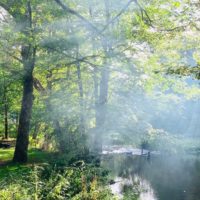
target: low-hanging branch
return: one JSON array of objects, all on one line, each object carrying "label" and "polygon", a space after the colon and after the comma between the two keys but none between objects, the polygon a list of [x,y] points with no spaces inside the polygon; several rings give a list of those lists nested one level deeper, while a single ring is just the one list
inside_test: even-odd
[{"label": "low-hanging branch", "polygon": [[9,12],[10,9],[9,6],[8,7],[5,3],[1,2],[0,1],[0,6],[5,9],[5,10]]},{"label": "low-hanging branch", "polygon": [[110,20],[104,27],[101,31],[102,34],[107,28],[108,28],[110,24],[114,23],[123,13],[127,10],[131,3],[135,1],[136,0],[129,0],[128,2],[117,15]]},{"label": "low-hanging branch", "polygon": [[100,30],[99,30],[90,22],[84,17],[78,13],[74,10],[70,8],[66,5],[61,2],[61,0],[55,0],[56,3],[61,6],[62,9],[71,14],[74,15],[80,19],[85,23],[86,27],[88,27],[92,29],[94,31],[99,35],[102,35]]},{"label": "low-hanging branch", "polygon": [[73,15],[74,15],[83,21],[87,26],[88,27],[89,27],[100,36],[103,36],[103,33],[109,26],[111,24],[115,21],[125,12],[132,2],[138,2],[135,0],[129,0],[128,2],[121,10],[117,15],[110,20],[108,22],[103,28],[104,29],[100,30],[97,28],[89,21],[84,17],[78,13],[74,10],[70,8],[66,5],[61,2],[61,0],[54,0],[56,1],[58,5],[60,5],[63,9],[64,10]]},{"label": "low-hanging branch", "polygon": [[[148,13],[140,4],[137,0],[134,1],[139,8],[142,16],[142,20],[147,23],[148,26],[153,27],[155,26],[152,25],[152,21],[153,22]],[[147,20],[144,19],[144,16],[146,16]]]},{"label": "low-hanging branch", "polygon": [[196,79],[200,79],[200,66],[198,65],[194,67],[184,66],[182,66],[175,68],[170,67],[168,68],[166,73],[169,74],[175,74],[183,76],[191,76],[191,75],[195,77]]}]

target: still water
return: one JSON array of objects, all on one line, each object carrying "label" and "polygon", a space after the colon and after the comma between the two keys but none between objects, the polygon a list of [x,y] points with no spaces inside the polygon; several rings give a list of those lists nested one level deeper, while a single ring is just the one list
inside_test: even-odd
[{"label": "still water", "polygon": [[115,177],[113,182],[110,186],[112,192],[122,199],[123,197],[123,188],[128,185],[130,187],[135,188],[139,191],[139,200],[200,200],[200,157],[191,155],[178,155],[174,156],[170,155],[151,155],[150,159],[144,156],[132,155],[123,155],[119,154],[117,155],[104,155],[103,158],[102,165],[111,171],[112,176]]}]

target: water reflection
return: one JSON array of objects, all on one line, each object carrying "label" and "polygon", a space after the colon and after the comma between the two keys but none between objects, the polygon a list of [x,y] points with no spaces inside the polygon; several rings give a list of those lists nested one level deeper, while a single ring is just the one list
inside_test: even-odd
[{"label": "water reflection", "polygon": [[102,165],[106,167],[111,170],[113,177],[117,177],[115,180],[116,183],[111,187],[118,188],[118,193],[120,196],[123,191],[123,186],[127,184],[128,181],[131,182],[132,188],[136,188],[140,191],[139,200],[144,200],[200,200],[200,158],[196,156],[160,156],[156,155],[152,156],[150,160],[145,157],[138,156],[116,155],[107,155],[103,157]]}]

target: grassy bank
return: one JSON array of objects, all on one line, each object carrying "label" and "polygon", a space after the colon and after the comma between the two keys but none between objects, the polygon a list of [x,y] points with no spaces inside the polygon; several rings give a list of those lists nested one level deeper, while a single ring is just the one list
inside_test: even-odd
[{"label": "grassy bank", "polygon": [[0,200],[29,200],[35,200],[59,200],[64,199],[83,200],[81,199],[90,200],[103,200],[101,199],[110,200],[113,198],[108,187],[107,173],[100,167],[95,165],[92,161],[88,163],[83,160],[77,161],[73,163],[66,163],[63,166],[63,161],[64,157],[53,152],[47,152],[37,149],[30,149],[28,153],[29,157],[27,164],[14,164],[11,162],[13,157],[14,149],[10,148],[11,149],[0,149],[0,160],[4,165],[0,165]]}]

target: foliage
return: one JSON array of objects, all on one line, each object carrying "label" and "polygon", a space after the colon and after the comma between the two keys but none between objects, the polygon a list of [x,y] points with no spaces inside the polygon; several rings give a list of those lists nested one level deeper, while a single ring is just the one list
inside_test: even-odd
[{"label": "foliage", "polygon": [[[199,68],[200,59],[199,52],[199,5],[196,1],[180,0],[139,0],[133,1],[107,0],[103,1],[79,0],[72,1],[65,0],[42,1],[38,0],[0,0],[0,136],[6,135],[7,126],[9,136],[17,138],[16,153],[20,156],[25,158],[20,160],[25,163],[27,153],[29,157],[28,163],[49,160],[50,166],[35,166],[18,180],[11,179],[11,183],[7,187],[1,186],[0,199],[20,199],[19,190],[24,199],[65,199],[69,198],[80,199],[110,199],[110,192],[102,186],[101,174],[97,173],[100,160],[97,154],[91,154],[97,149],[100,154],[103,145],[130,145],[138,147],[174,152],[194,144],[187,142],[191,136],[199,139],[199,100],[200,94],[199,81],[200,77]],[[3,162],[11,159],[13,148],[1,151],[0,160]],[[125,199],[136,199],[137,195],[131,193],[128,187]],[[33,147],[45,150],[45,152],[31,149],[27,152],[28,144]],[[88,166],[83,162],[91,159],[94,166]],[[59,158],[51,160],[51,155],[48,151]],[[77,161],[75,166],[69,165]]]},{"label": "foliage", "polygon": [[[73,3],[69,1],[61,1],[65,6],[69,6],[74,12],[70,13],[54,1],[52,2],[31,1],[32,17],[32,26],[31,35],[25,35],[21,29],[23,16],[26,10],[26,1],[3,1],[5,20],[1,20],[2,34],[0,40],[1,44],[0,77],[1,85],[5,84],[7,92],[9,131],[10,135],[16,136],[22,95],[23,75],[24,75],[21,51],[21,45],[28,43],[37,46],[36,61],[33,73],[34,81],[34,101],[30,131],[30,135],[39,139],[34,139],[38,146],[65,152],[81,151],[89,144],[94,141],[96,124],[100,102],[102,87],[108,85],[106,102],[105,124],[98,128],[107,134],[101,134],[107,143],[133,143],[138,144],[146,131],[144,127],[148,126],[157,129],[155,118],[160,117],[163,128],[168,132],[174,134],[165,121],[173,110],[173,106],[179,105],[182,112],[188,101],[199,98],[200,91],[197,83],[186,78],[180,78],[173,75],[198,77],[198,20],[195,14],[198,6],[194,3],[185,1],[181,2],[172,0],[167,2],[160,0],[132,2],[126,7],[126,3],[119,1],[109,1],[107,11],[104,2],[94,3],[93,1],[85,2],[77,1]],[[0,133],[4,132],[4,102],[0,107]],[[104,81],[103,68],[109,68],[108,83]],[[176,120],[180,117],[185,123],[189,118],[183,119],[180,113],[177,113]],[[1,87],[0,99],[3,99],[4,87]],[[105,24],[108,15],[112,23]],[[109,46],[110,52],[105,51],[105,45]],[[79,13],[85,17],[82,18],[75,13]],[[192,16],[193,22],[187,17]],[[10,5],[10,10],[4,5]],[[184,133],[185,127],[180,132]],[[86,132],[83,136],[81,132]]]},{"label": "foliage", "polygon": [[138,200],[139,198],[139,194],[140,192],[138,186],[135,184],[134,186],[124,185],[123,190],[123,195],[124,193],[123,200]]},{"label": "foliage", "polygon": [[[34,165],[29,171],[25,171],[25,174],[21,169],[21,173],[18,172],[16,180],[15,175],[7,177],[1,180],[0,197],[7,200],[16,199],[50,199],[86,199],[91,200],[104,199],[109,199],[111,194],[110,194],[109,190],[105,189],[102,183],[98,177],[102,175],[101,169],[95,168],[84,163],[79,167],[73,167],[73,166],[62,168],[58,166],[54,167],[50,165]],[[101,178],[106,179],[106,176]]]}]

